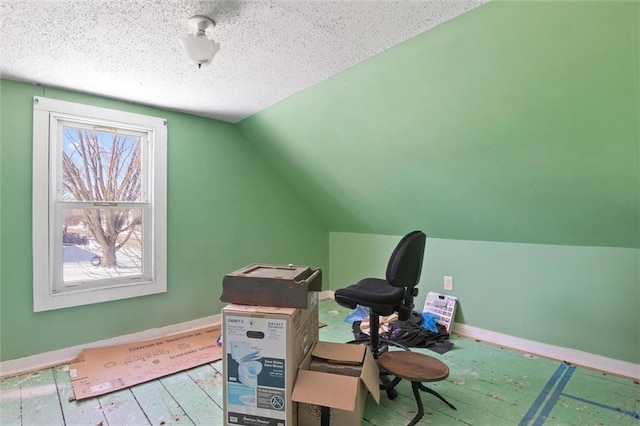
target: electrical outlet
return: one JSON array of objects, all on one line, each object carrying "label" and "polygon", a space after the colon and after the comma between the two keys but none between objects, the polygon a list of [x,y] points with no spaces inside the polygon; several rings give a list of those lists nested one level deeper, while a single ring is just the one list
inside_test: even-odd
[{"label": "electrical outlet", "polygon": [[444,276],[444,290],[453,291],[453,277],[451,276]]}]

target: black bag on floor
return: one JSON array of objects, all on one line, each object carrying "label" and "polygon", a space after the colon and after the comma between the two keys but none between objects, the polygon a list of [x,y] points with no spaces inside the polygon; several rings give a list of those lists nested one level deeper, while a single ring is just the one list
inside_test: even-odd
[{"label": "black bag on floor", "polygon": [[[414,311],[406,321],[394,321],[388,324],[389,332],[379,334],[381,338],[395,342],[407,347],[427,348],[441,354],[450,350],[453,345],[448,339],[449,335],[444,326],[437,324],[438,332],[435,333],[421,327],[422,319],[422,315]],[[356,339],[366,336],[360,329],[360,321],[353,322],[353,332]]]}]

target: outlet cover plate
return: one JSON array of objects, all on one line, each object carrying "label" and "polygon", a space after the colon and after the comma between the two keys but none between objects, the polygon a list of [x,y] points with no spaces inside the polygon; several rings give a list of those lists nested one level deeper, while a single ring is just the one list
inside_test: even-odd
[{"label": "outlet cover plate", "polygon": [[451,276],[444,276],[444,290],[453,291],[453,277]]}]

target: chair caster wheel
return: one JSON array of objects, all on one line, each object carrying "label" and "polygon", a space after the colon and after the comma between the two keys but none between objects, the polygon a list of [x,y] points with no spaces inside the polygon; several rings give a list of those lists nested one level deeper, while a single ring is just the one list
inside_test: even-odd
[{"label": "chair caster wheel", "polygon": [[386,391],[387,396],[390,400],[394,400],[398,396],[398,392],[394,389],[391,389]]}]

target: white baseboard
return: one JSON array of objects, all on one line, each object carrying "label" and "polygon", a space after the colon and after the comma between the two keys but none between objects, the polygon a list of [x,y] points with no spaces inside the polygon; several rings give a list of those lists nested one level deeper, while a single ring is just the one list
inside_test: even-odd
[{"label": "white baseboard", "polygon": [[221,314],[211,316],[168,326],[150,329],[134,333],[94,342],[47,352],[17,359],[0,362],[0,379],[52,367],[66,363],[77,357],[84,349],[110,346],[135,342],[152,339],[168,335],[180,333],[204,327],[221,323]]},{"label": "white baseboard", "polygon": [[[640,364],[636,364],[586,352],[525,339],[480,328],[463,324],[454,323],[453,332],[462,336],[477,339],[485,342],[510,348],[523,352],[570,363],[576,365],[624,377],[640,380]],[[320,299],[334,298],[334,291],[325,291],[320,294]]]},{"label": "white baseboard", "polygon": [[[163,336],[180,333],[207,326],[221,323],[221,314],[211,316],[164,327],[156,328],[103,340],[76,346],[61,349],[16,359],[4,361],[0,362],[0,379],[39,370],[66,363],[77,357],[81,353],[83,349],[110,346],[135,342],[152,339]],[[333,291],[328,290],[320,292],[319,299],[333,299]]]},{"label": "white baseboard", "polygon": [[[472,326],[456,323],[453,327],[453,332],[462,336],[472,338],[532,354],[562,361],[566,361],[572,364],[629,378],[640,380],[640,365],[573,349],[538,342],[491,331]],[[156,328],[81,345],[66,348],[17,359],[0,362],[0,378],[3,378],[51,367],[68,362],[76,357],[85,349],[123,344],[156,338],[167,335],[174,334],[221,323],[221,314],[211,316],[164,327]],[[326,290],[319,293],[319,299],[333,299],[334,291]]]},{"label": "white baseboard", "polygon": [[[21,358],[10,360],[0,362],[0,379],[39,370],[66,363],[79,356],[83,349],[110,346],[135,342],[152,339],[163,336],[185,332],[191,330],[221,323],[221,315],[219,314],[199,319],[185,322],[164,327],[156,328],[76,346],[61,349],[38,354]],[[333,299],[333,291],[328,290],[320,292],[319,299]]]},{"label": "white baseboard", "polygon": [[321,291],[319,294],[319,298],[320,300],[331,299],[333,300],[334,298],[334,291],[330,290],[324,290],[326,291]]},{"label": "white baseboard", "polygon": [[491,331],[464,324],[454,324],[453,328],[453,332],[462,336],[477,339],[489,343],[506,347],[527,353],[566,362],[580,366],[629,378],[640,380],[640,364],[636,364],[586,352],[525,339]]}]

